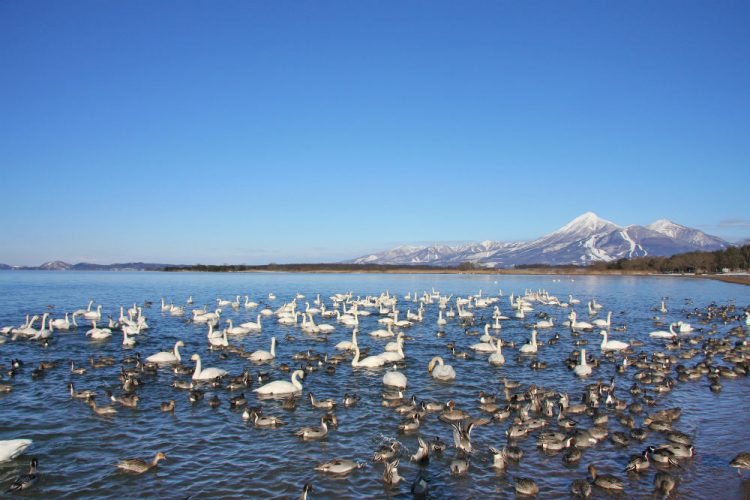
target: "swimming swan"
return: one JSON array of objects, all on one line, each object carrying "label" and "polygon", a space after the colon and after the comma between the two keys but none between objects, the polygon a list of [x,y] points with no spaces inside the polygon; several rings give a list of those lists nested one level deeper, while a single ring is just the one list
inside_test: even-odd
[{"label": "swimming swan", "polygon": [[601,344],[601,351],[617,351],[627,349],[630,345],[627,343],[615,340],[608,340],[608,334],[606,330],[601,330],[600,334],[604,337]]},{"label": "swimming swan", "polygon": [[591,366],[587,364],[586,357],[586,350],[582,349],[580,353],[580,363],[574,367],[574,372],[577,376],[582,377],[588,376],[592,371]]},{"label": "swimming swan", "polygon": [[444,381],[450,381],[456,379],[456,372],[452,366],[444,364],[444,360],[440,357],[436,356],[428,363],[428,373],[430,373],[434,379]]},{"label": "swimming swan", "polygon": [[31,439],[14,439],[12,440],[4,440],[0,441],[0,462],[12,460],[24,452],[33,442]]},{"label": "swimming swan", "polygon": [[302,392],[303,387],[299,380],[300,379],[304,379],[304,370],[296,370],[291,377],[291,382],[283,381],[274,381],[266,384],[254,390],[258,395],[265,396],[277,396],[281,395],[286,396]]},{"label": "swimming swan", "polygon": [[202,369],[201,359],[198,354],[194,354],[191,356],[191,360],[196,362],[195,370],[192,377],[193,380],[212,380],[227,375],[227,371],[219,368],[211,367]]},{"label": "swimming swan", "polygon": [[184,342],[180,340],[175,343],[174,347],[172,352],[163,351],[152,355],[145,359],[147,362],[159,364],[171,364],[181,362],[181,357],[179,351],[179,347],[184,347]]},{"label": "swimming swan", "polygon": [[258,350],[254,352],[249,356],[249,360],[258,362],[271,360],[275,358],[275,354],[276,338],[272,336],[270,351]]}]

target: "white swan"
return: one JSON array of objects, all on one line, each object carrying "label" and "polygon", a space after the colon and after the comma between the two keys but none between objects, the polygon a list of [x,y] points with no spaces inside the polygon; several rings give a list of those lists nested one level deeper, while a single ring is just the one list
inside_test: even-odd
[{"label": "white swan", "polygon": [[4,440],[0,441],[0,462],[12,460],[24,452],[33,442],[31,439],[13,439],[11,440]]},{"label": "white swan", "polygon": [[181,362],[181,357],[179,351],[179,347],[184,347],[184,342],[180,340],[176,342],[172,352],[165,351],[159,352],[150,356],[146,360],[147,362],[159,364],[171,364]]},{"label": "white swan", "polygon": [[494,352],[496,349],[492,342],[492,337],[488,335],[489,328],[489,324],[485,324],[485,334],[489,340],[488,342],[483,342],[472,344],[469,348],[478,352],[483,352],[487,353]]},{"label": "white swan", "polygon": [[397,336],[395,341],[388,342],[385,347],[385,351],[398,352],[401,347],[403,349],[404,335],[401,331]]},{"label": "white swan", "polygon": [[222,330],[218,335],[213,333],[211,324],[210,329],[208,335],[208,342],[211,347],[227,347],[229,346],[226,329]]},{"label": "white swan", "polygon": [[531,339],[530,343],[524,344],[519,350],[520,353],[527,354],[533,354],[537,353],[538,349],[537,338],[537,333],[536,329],[532,330]]},{"label": "white swan", "polygon": [[571,330],[593,330],[593,325],[587,322],[577,322],[577,315],[575,311],[571,311],[570,316],[570,326]]},{"label": "white swan", "polygon": [[66,311],[64,319],[58,319],[50,320],[49,325],[53,327],[58,330],[69,330],[72,324],[69,320],[69,315]]},{"label": "white swan", "polygon": [[192,376],[192,380],[212,380],[227,375],[227,371],[219,368],[211,367],[202,369],[201,359],[198,354],[194,354],[191,356],[191,360],[196,362],[195,370]]},{"label": "white swan", "polygon": [[122,332],[123,334],[123,338],[122,345],[126,347],[131,347],[135,346],[136,342],[136,340],[135,339],[128,336],[127,330],[123,328]]},{"label": "white swan", "polygon": [[450,381],[456,379],[456,373],[452,366],[444,364],[444,361],[441,357],[437,356],[432,358],[428,365],[428,371],[434,379],[445,381]]},{"label": "white swan", "polygon": [[92,320],[92,328],[86,332],[86,336],[90,336],[92,339],[99,340],[105,339],[111,336],[111,330],[108,328],[97,328],[95,320]]},{"label": "white swan", "polygon": [[245,299],[244,306],[246,309],[249,308],[254,308],[258,306],[258,303],[250,300],[248,295],[245,295]]},{"label": "white swan", "polygon": [[695,330],[689,323],[681,322],[683,321],[678,321],[677,324],[679,333],[689,333]]},{"label": "white swan", "polygon": [[537,329],[542,328],[550,328],[554,327],[553,321],[553,317],[548,320],[543,320],[537,321],[536,325],[535,326]]},{"label": "white swan", "polygon": [[301,393],[303,388],[302,384],[299,382],[299,378],[304,379],[304,371],[300,370],[296,370],[291,376],[291,382],[283,381],[274,381],[266,384],[254,390],[259,396],[284,396],[292,394]]},{"label": "white swan", "polygon": [[397,344],[397,351],[385,351],[377,356],[388,362],[394,362],[398,361],[403,360],[405,356],[404,356],[402,344]]},{"label": "white swan", "polygon": [[673,330],[673,324],[669,324],[669,331],[660,330],[649,332],[649,336],[653,338],[672,339],[677,337],[677,333]]},{"label": "white swan", "polygon": [[500,366],[505,363],[505,359],[502,353],[502,340],[498,338],[495,342],[496,351],[492,353],[489,357],[488,362],[495,366]]},{"label": "white swan", "polygon": [[443,318],[442,311],[442,309],[440,309],[439,312],[439,316],[437,322],[437,324],[438,326],[442,326],[447,324],[447,320]]},{"label": "white swan", "polygon": [[346,351],[353,350],[357,343],[357,337],[358,329],[352,329],[352,334],[351,341],[341,341],[334,347],[338,350],[342,350]]},{"label": "white swan", "polygon": [[351,363],[352,367],[357,368],[376,368],[381,367],[385,364],[385,360],[377,356],[369,356],[363,360],[360,361],[360,352],[359,348],[356,344],[354,347],[355,355]]},{"label": "white swan", "polygon": [[397,370],[394,365],[393,370],[387,371],[383,377],[383,384],[387,386],[394,387],[401,389],[405,389],[407,385],[407,377],[402,373]]},{"label": "white swan", "polygon": [[234,327],[232,319],[227,319],[228,326],[225,330],[227,334],[238,335],[244,335],[251,332],[251,330],[240,325]]},{"label": "white swan", "polygon": [[580,353],[580,363],[574,367],[574,373],[580,377],[584,377],[590,375],[592,371],[592,367],[587,364],[586,357],[586,350],[582,349]]},{"label": "white swan", "polygon": [[369,335],[378,338],[385,338],[392,337],[394,334],[391,327],[392,323],[386,323],[386,329],[378,329],[373,331],[369,333]]},{"label": "white swan", "polygon": [[260,331],[262,330],[261,319],[261,314],[258,314],[255,322],[248,322],[238,325],[251,331],[261,332]]},{"label": "white swan", "polygon": [[102,306],[98,305],[96,311],[88,311],[83,313],[83,315],[84,319],[91,320],[97,320],[97,321],[101,319],[101,312]]},{"label": "white swan", "polygon": [[627,343],[615,340],[608,340],[608,334],[606,330],[603,330],[599,333],[604,337],[601,344],[601,351],[617,351],[627,349],[630,345]]},{"label": "white swan", "polygon": [[271,360],[275,358],[276,337],[272,337],[270,351],[258,350],[254,352],[249,356],[249,360],[258,362]]},{"label": "white swan", "polygon": [[608,328],[611,326],[611,322],[612,312],[610,311],[607,316],[607,320],[601,319],[597,319],[593,321],[593,325],[600,328]]}]

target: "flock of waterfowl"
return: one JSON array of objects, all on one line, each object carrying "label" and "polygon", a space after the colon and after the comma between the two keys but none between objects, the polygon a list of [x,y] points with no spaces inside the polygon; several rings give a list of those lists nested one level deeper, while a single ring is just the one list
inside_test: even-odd
[{"label": "flock of waterfowl", "polygon": [[[381,401],[371,401],[373,418],[392,412],[402,418],[388,437],[369,456],[337,457],[310,467],[322,474],[345,476],[364,467],[368,458],[378,464],[386,487],[396,487],[405,480],[415,498],[430,495],[430,477],[422,471],[433,459],[445,464],[445,474],[466,475],[475,467],[490,467],[502,474],[513,469],[507,480],[518,495],[535,496],[540,490],[532,471],[524,471],[521,441],[535,439],[540,453],[559,457],[564,467],[589,462],[587,475],[570,483],[570,494],[588,498],[594,490],[623,491],[626,476],[652,474],[654,492],[665,497],[679,490],[679,469],[696,454],[691,435],[678,430],[682,409],[662,406],[662,399],[680,384],[703,384],[717,394],[728,381],[749,375],[750,347],[746,339],[750,313],[731,304],[681,310],[679,320],[668,320],[667,300],[653,305],[653,331],[633,332],[593,299],[584,304],[570,296],[564,301],[541,289],[508,296],[478,293],[460,298],[434,291],[398,296],[388,292],[359,298],[347,292],[307,301],[300,293],[281,305],[272,293],[261,301],[217,298],[215,307],[192,307],[192,296],[182,305],[148,302],[115,308],[115,317],[103,317],[103,306],[94,303],[59,317],[50,310],[27,316],[23,324],[0,328],[0,348],[10,364],[2,367],[1,393],[11,393],[18,378],[56,376],[74,400],[100,418],[118,419],[124,407],[137,412],[150,384],[163,383],[162,375],[169,374],[175,397],[158,403],[161,412],[174,413],[178,398],[213,407],[228,404],[247,424],[259,429],[280,429],[288,423],[284,416],[271,414],[273,409],[291,412],[304,403],[321,412],[314,422],[288,431],[302,441],[336,440],[340,412],[365,403],[360,395],[343,391],[334,398],[320,398],[305,389],[306,377],[340,376],[342,365],[350,365],[352,372],[382,373]],[[463,409],[452,399],[439,402],[408,393],[411,385],[404,368],[413,366],[409,351],[423,352],[430,361],[419,373],[450,389],[464,377],[482,378],[485,389],[475,395],[477,408]],[[148,310],[164,319],[205,325],[205,349],[183,359],[187,338],[175,341],[167,350],[141,355],[138,348],[142,338],[160,335],[149,326]],[[14,355],[14,345],[23,342],[37,346],[42,359],[47,348],[69,335],[83,334],[91,340],[91,355],[86,359],[41,360],[33,366]],[[561,376],[582,378],[578,394],[539,384],[520,384],[505,367],[507,355],[523,370],[564,369]],[[154,459],[127,459],[111,464],[119,471],[138,475],[154,469],[167,457],[162,451],[146,450]],[[603,475],[596,464],[595,450],[607,441],[623,450],[620,469]],[[118,393],[79,386],[76,379],[101,370],[117,376]],[[263,335],[270,324],[288,346],[298,341],[297,334],[313,341],[323,349],[304,349],[280,360],[275,336]],[[31,435],[0,441],[0,461],[17,460],[32,444]],[[30,470],[7,486],[8,492],[31,488],[40,477],[37,457],[30,459]],[[452,436],[452,442],[419,433],[426,421],[441,422]],[[483,449],[477,447],[471,433],[484,426],[498,445]],[[573,346],[559,367],[551,366],[545,351],[562,349],[563,340]],[[241,360],[245,367],[240,373],[202,363],[209,355],[214,361]],[[122,341],[123,357],[99,355],[98,346]],[[520,325],[528,334],[527,342],[503,336],[508,324]],[[750,453],[740,453],[727,466],[750,470]],[[476,374],[462,368],[475,359],[486,359],[487,369]],[[402,461],[414,463],[418,472],[407,479],[398,470]],[[456,328],[466,340],[443,341],[448,327]],[[315,492],[314,480],[299,485],[302,499]],[[409,452],[398,435],[415,437],[419,447]],[[422,325],[431,335],[409,335],[413,325]],[[646,337],[661,344],[659,349],[644,350]],[[240,323],[237,311],[250,312],[254,319]],[[265,349],[245,350],[246,339]],[[369,347],[363,347],[361,336],[368,336]],[[225,389],[229,395],[226,400],[218,394]]]}]

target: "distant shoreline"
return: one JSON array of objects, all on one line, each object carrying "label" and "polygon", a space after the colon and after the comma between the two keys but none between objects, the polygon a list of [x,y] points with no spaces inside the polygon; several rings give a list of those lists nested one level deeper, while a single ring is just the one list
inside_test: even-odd
[{"label": "distant shoreline", "polygon": [[504,269],[467,269],[432,267],[418,267],[400,266],[371,268],[333,267],[288,268],[281,266],[271,268],[267,266],[256,266],[250,269],[233,270],[229,269],[213,269],[206,265],[207,269],[171,269],[166,272],[181,272],[252,273],[267,272],[315,274],[450,274],[512,276],[534,275],[551,276],[626,276],[675,277],[709,279],[735,284],[750,286],[750,275],[702,274],[657,273],[646,271],[600,270],[581,268],[544,268]]}]

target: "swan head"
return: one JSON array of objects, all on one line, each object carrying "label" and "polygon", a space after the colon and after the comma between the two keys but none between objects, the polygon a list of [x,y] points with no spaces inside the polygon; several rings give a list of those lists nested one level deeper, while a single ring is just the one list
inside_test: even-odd
[{"label": "swan head", "polygon": [[193,361],[200,361],[200,356],[197,354],[193,354],[190,359]]},{"label": "swan head", "polygon": [[175,345],[177,347],[184,347],[185,345],[183,341],[179,340]]}]

